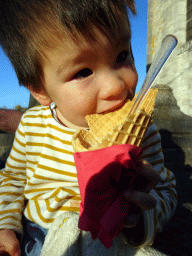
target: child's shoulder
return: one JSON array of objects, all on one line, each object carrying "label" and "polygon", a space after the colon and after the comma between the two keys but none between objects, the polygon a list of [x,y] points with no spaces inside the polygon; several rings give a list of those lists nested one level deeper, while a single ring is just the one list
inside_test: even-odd
[{"label": "child's shoulder", "polygon": [[28,116],[32,116],[30,115],[34,116],[43,115],[43,116],[51,113],[50,111],[50,107],[48,106],[37,105],[39,106],[35,106],[29,109],[25,112],[23,116],[26,118]]},{"label": "child's shoulder", "polygon": [[29,122],[33,120],[33,121],[36,120],[40,122],[43,122],[49,118],[52,118],[51,110],[50,110],[49,106],[45,106],[39,105],[40,106],[35,106],[29,109],[23,114],[22,119],[23,122]]}]

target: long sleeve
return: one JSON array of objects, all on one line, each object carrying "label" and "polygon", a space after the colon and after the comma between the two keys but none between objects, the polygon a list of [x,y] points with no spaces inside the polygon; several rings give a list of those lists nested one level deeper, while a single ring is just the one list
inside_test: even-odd
[{"label": "long sleeve", "polygon": [[74,163],[73,150],[71,141],[75,130],[69,129],[58,123],[53,117],[49,107],[39,106],[32,108],[24,113],[16,133],[13,146],[5,167],[0,174],[0,229],[4,228],[11,229],[22,234],[22,227],[21,222],[22,214],[31,221],[47,229],[50,227],[55,218],[65,211],[71,211],[80,212],[80,205],[81,200],[77,178],[76,168]]},{"label": "long sleeve", "polygon": [[26,170],[25,147],[25,139],[22,132],[22,125],[19,125],[16,134],[13,146],[10,154],[7,160],[5,168],[0,173],[0,229],[6,228],[11,229],[19,233],[22,233],[22,229],[21,220],[25,202],[24,195],[24,187],[26,183]]},{"label": "long sleeve", "polygon": [[[175,188],[176,184],[176,180],[173,173],[164,167],[164,159],[162,151],[161,142],[161,138],[159,133],[155,124],[154,124],[149,127],[147,132],[141,147],[142,147],[143,151],[141,158],[147,160],[160,175],[161,179],[158,183],[155,188],[150,191],[150,193],[156,200],[156,207],[148,211],[144,211],[140,219],[141,219],[139,226],[135,228],[135,232],[140,230],[144,227],[143,233],[144,235],[143,241],[135,244],[135,241],[131,242],[127,240],[127,243],[135,247],[141,246],[152,245],[154,239],[157,232],[160,232],[164,223],[168,221],[172,216],[176,208],[177,202],[177,194]],[[134,231],[134,228],[131,230]]]}]

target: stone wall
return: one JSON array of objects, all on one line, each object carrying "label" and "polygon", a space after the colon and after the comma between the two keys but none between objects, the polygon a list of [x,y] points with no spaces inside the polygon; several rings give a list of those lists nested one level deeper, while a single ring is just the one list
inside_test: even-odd
[{"label": "stone wall", "polygon": [[178,195],[178,201],[177,208],[171,220],[164,225],[163,231],[156,236],[153,247],[166,255],[176,256],[191,255],[192,229],[192,99],[192,74],[191,70],[192,66],[192,41],[188,41],[187,33],[187,3],[191,5],[191,1],[187,0],[148,0],[148,24],[147,47],[147,71],[150,66],[164,36],[168,34],[174,34],[178,39],[178,45],[158,76],[155,82],[159,90],[156,100],[154,115],[154,120],[160,132],[162,140],[162,145],[165,161],[165,166],[173,172],[176,178],[177,183],[176,188]]},{"label": "stone wall", "polygon": [[178,45],[160,73],[157,78],[155,84],[165,84],[173,89],[173,94],[177,101],[177,103],[181,110],[184,114],[192,116],[192,102],[191,98],[192,92],[192,74],[191,70],[192,66],[192,41],[187,42],[186,32],[187,30],[187,0],[148,0],[148,24],[147,47],[147,66],[149,67],[157,51],[164,36],[168,34],[174,34],[178,39]]},{"label": "stone wall", "polygon": [[157,85],[152,88],[158,88],[159,90],[156,100],[155,105],[154,115],[153,119],[159,130],[162,138],[162,145],[164,153],[165,158],[165,162],[168,167],[172,169],[179,170],[183,170],[188,165],[192,167],[192,117],[187,115],[183,114],[177,104],[177,102],[170,87],[166,85]]}]

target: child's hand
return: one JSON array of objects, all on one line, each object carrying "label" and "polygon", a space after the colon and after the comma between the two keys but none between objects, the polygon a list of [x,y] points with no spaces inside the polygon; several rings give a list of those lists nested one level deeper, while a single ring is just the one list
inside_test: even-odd
[{"label": "child's hand", "polygon": [[135,227],[139,219],[139,217],[142,213],[144,211],[153,209],[156,205],[156,201],[154,197],[150,195],[149,194],[150,191],[155,187],[156,183],[160,181],[160,176],[147,161],[143,160],[139,163],[140,168],[139,169],[139,170],[141,174],[144,178],[149,180],[149,183],[147,187],[142,192],[140,191],[135,191],[137,190],[131,191],[129,190],[124,193],[125,197],[131,202],[131,209],[135,208],[135,213],[133,210],[128,217],[125,227]]},{"label": "child's hand", "polygon": [[19,242],[14,231],[12,230],[5,229],[1,229],[0,232],[0,255],[5,255],[7,253],[11,256],[19,256],[21,255],[20,246]]}]

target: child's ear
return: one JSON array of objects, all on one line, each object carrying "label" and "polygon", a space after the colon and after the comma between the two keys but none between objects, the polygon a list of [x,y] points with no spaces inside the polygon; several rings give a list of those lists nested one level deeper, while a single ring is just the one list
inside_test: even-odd
[{"label": "child's ear", "polygon": [[32,87],[28,86],[27,87],[28,89],[33,96],[41,105],[45,106],[49,106],[52,102],[52,101],[44,89],[40,89],[39,91],[34,90]]}]

